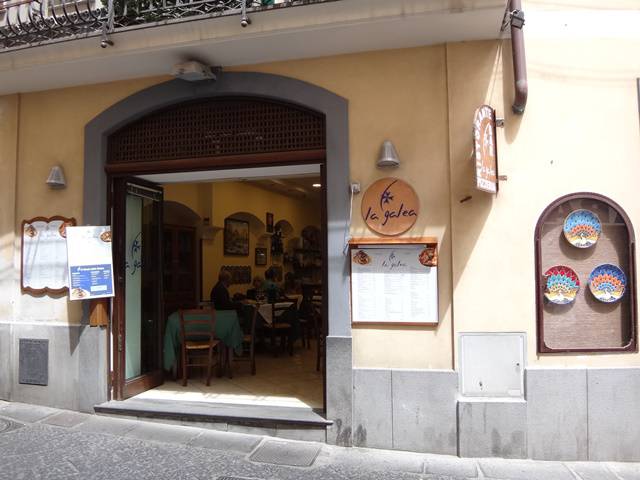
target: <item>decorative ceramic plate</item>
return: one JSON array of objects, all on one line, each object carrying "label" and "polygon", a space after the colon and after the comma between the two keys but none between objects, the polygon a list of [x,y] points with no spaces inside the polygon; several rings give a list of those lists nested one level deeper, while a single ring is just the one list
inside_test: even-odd
[{"label": "decorative ceramic plate", "polygon": [[591,273],[589,277],[589,287],[595,298],[602,302],[609,303],[615,302],[621,298],[625,292],[627,280],[623,271],[617,266],[610,264],[603,264],[596,267]]},{"label": "decorative ceramic plate", "polygon": [[552,267],[545,272],[544,276],[546,280],[545,285],[544,295],[551,303],[558,304],[567,304],[574,301],[578,292],[580,286],[580,282],[576,273],[570,267],[559,265]]},{"label": "decorative ceramic plate", "polygon": [[602,230],[601,223],[597,215],[589,210],[580,209],[574,211],[567,216],[564,223],[563,231],[566,239],[574,246],[580,248],[588,248],[596,243]]}]

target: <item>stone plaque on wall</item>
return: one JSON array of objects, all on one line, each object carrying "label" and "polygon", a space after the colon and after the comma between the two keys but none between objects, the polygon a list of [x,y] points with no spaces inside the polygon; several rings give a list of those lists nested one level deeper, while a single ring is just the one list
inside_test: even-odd
[{"label": "stone plaque on wall", "polygon": [[48,386],[48,346],[49,340],[45,339],[19,339],[19,384],[26,384]]}]

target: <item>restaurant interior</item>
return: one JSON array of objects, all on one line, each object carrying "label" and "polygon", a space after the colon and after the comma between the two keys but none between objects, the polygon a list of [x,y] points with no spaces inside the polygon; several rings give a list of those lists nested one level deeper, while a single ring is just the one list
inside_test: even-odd
[{"label": "restaurant interior", "polygon": [[[323,191],[319,169],[311,173],[264,177],[214,179],[206,181],[172,181],[164,183],[162,261],[164,321],[162,331],[164,384],[133,397],[140,399],[168,400],[323,409],[323,349],[324,329],[322,284],[323,270],[323,234],[322,217]],[[213,321],[213,335],[203,335]]]}]

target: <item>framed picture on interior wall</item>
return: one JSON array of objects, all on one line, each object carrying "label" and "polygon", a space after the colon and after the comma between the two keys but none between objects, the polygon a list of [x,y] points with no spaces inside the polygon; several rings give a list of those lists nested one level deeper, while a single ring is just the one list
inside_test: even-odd
[{"label": "framed picture on interior wall", "polygon": [[256,247],[258,248],[255,248],[255,265],[258,266],[262,266],[267,265],[267,248],[260,247]]},{"label": "framed picture on interior wall", "polygon": [[249,256],[249,222],[226,217],[224,225],[224,255],[234,255]]},{"label": "framed picture on interior wall", "polygon": [[267,211],[266,216],[266,232],[269,233],[273,233],[274,231],[274,214]]}]

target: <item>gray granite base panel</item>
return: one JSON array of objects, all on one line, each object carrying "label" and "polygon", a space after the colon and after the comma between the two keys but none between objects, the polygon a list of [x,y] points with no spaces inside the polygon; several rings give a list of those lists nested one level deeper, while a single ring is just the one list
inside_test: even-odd
[{"label": "gray granite base panel", "polygon": [[458,385],[458,375],[456,371],[416,370],[392,370],[393,449],[453,455],[457,455],[457,431],[456,404]]},{"label": "gray granite base panel", "polygon": [[327,336],[326,341],[326,399],[327,403],[326,408],[327,418],[335,423],[326,430],[326,437],[327,443],[342,446],[352,446],[353,396],[352,349],[352,337],[345,337]]},{"label": "gray granite base panel", "polygon": [[353,446],[390,449],[393,445],[392,430],[392,406],[391,383],[391,370],[367,369],[353,369],[353,399],[354,403],[353,414]]},{"label": "gray granite base panel", "polygon": [[588,394],[589,459],[595,461],[607,460],[614,461],[640,461],[640,368],[613,368],[611,369],[591,369],[587,370]]},{"label": "gray granite base panel", "polygon": [[527,458],[527,410],[526,401],[459,401],[458,409],[459,455],[465,457],[491,457],[514,458]]},{"label": "gray granite base panel", "polygon": [[[11,366],[13,378],[10,395],[10,401],[29,403],[70,410],[78,410],[78,391],[79,385],[78,378],[80,326],[74,325],[48,325],[44,323],[40,325],[11,323],[11,341],[12,349],[10,366]],[[19,350],[18,346],[20,338],[49,339],[48,357],[48,386],[18,384]]]},{"label": "gray granite base panel", "polygon": [[526,369],[527,415],[528,432],[527,436],[528,456],[533,459],[567,461],[588,460],[587,401],[587,369]]},{"label": "gray granite base panel", "polygon": [[11,324],[2,323],[0,326],[0,399],[5,400],[9,400],[13,380],[12,359]]}]

